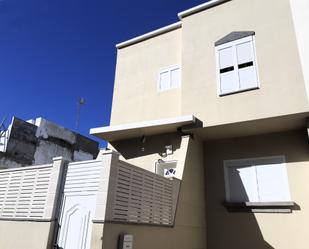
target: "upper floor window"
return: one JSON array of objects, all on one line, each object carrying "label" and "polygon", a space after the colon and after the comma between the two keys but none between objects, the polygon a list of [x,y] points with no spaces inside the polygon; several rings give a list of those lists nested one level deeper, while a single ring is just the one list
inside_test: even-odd
[{"label": "upper floor window", "polygon": [[158,91],[165,91],[171,89],[180,87],[181,83],[181,71],[180,66],[174,66],[160,71],[159,76],[158,87]]},{"label": "upper floor window", "polygon": [[285,156],[273,156],[273,157],[233,160],[228,160],[224,162],[225,183],[226,195],[226,200],[229,202],[286,202],[290,201],[290,196],[287,172],[285,162]]},{"label": "upper floor window", "polygon": [[215,43],[216,49],[217,70],[218,92],[219,95],[223,95],[236,92],[258,88],[259,86],[259,82],[257,69],[254,32],[233,32],[228,35]]}]

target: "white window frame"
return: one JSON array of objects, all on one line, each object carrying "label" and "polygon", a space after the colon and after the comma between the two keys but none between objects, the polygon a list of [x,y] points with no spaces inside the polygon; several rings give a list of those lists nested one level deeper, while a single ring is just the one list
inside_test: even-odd
[{"label": "white window frame", "polygon": [[[289,182],[286,164],[286,159],[284,155],[280,155],[278,156],[263,157],[253,158],[237,159],[229,160],[225,160],[223,161],[224,171],[225,189],[226,199],[227,202],[233,202],[233,200],[231,200],[231,195],[229,179],[229,174],[228,169],[232,167],[236,167],[238,168],[248,166],[253,167],[257,167],[254,165],[261,165],[261,162],[265,161],[268,165],[272,161],[281,161],[284,167],[286,181],[288,181],[286,183],[288,187],[287,189],[288,193],[287,194],[289,198],[289,200],[284,200],[284,202],[287,201],[291,201],[291,195],[290,191]],[[275,202],[279,202],[281,201],[275,200],[273,201]],[[264,202],[262,201],[257,201],[260,202]]]},{"label": "white window frame", "polygon": [[[254,35],[242,38],[222,44],[215,47],[216,59],[216,67],[217,89],[217,95],[220,96],[230,95],[230,94],[242,92],[257,89],[261,88],[260,87],[260,81],[259,77],[257,60],[256,47],[255,35]],[[234,70],[236,70],[235,76],[237,73],[238,82],[240,81],[239,78],[237,56],[236,45],[240,44],[241,43],[248,42],[250,41],[252,42],[253,50],[253,66],[255,69],[255,71],[257,79],[257,86],[256,86],[249,88],[240,88],[237,90],[225,93],[221,93],[221,89],[220,68],[219,51],[225,48],[232,47],[233,47],[234,59],[234,64],[233,62]]]},{"label": "white window frame", "polygon": [[[179,65],[175,65],[167,68],[165,68],[159,71],[158,78],[157,87],[157,91],[160,92],[164,92],[169,90],[174,89],[180,88],[182,83],[182,79],[181,74],[182,76],[181,66]],[[169,72],[169,88],[165,89],[166,90],[161,90],[160,86],[161,84],[161,74],[168,72]],[[179,69],[179,77],[180,83],[179,81],[179,86],[175,87],[172,87],[171,76],[172,71],[178,69]]]}]

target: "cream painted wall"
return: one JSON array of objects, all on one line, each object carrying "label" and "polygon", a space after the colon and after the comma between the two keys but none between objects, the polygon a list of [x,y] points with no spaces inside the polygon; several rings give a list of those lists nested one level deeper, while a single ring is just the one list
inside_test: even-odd
[{"label": "cream painted wall", "polygon": [[[205,122],[207,126],[222,124],[301,112],[308,110],[308,105],[300,60],[298,53],[289,0],[234,0],[190,16],[183,19],[182,34],[182,63],[183,67],[182,108],[182,115],[193,114]],[[260,89],[221,97],[217,97],[216,64],[214,42],[233,31],[256,31],[256,48],[260,82]]]},{"label": "cream painted wall", "polygon": [[51,224],[50,222],[38,222],[10,221],[6,221],[0,220],[0,248],[3,249],[35,249],[51,249],[51,241],[47,241],[49,240]]},{"label": "cream painted wall", "polygon": [[[210,126],[264,118],[308,111],[309,107],[304,78],[308,75],[304,69],[307,62],[305,42],[307,38],[306,25],[301,25],[307,16],[307,8],[301,8],[302,4],[306,7],[305,1],[298,0],[290,6],[290,0],[275,0],[271,1],[263,0],[233,0],[189,16],[182,19],[182,28],[168,32],[118,50],[115,85],[111,119],[111,125],[193,114],[205,122],[206,126]],[[216,64],[214,42],[233,31],[256,31],[256,47],[258,68],[260,83],[260,89],[221,97],[217,95]],[[176,64],[182,64],[182,88],[161,92],[157,92],[158,74],[160,70]]]},{"label": "cream painted wall", "polygon": [[[305,130],[278,133],[249,137],[206,142],[204,152],[205,157],[206,183],[206,196],[207,229],[208,249],[217,249],[230,248],[245,249],[249,248],[258,249],[308,249],[308,243],[309,197],[308,199],[309,185],[309,152],[308,137]],[[225,199],[223,160],[271,156],[275,155],[285,155],[289,181],[289,185],[292,199],[300,208],[300,210],[295,210],[289,214],[283,214],[267,213],[263,214],[241,213],[229,213],[222,204]]]},{"label": "cream painted wall", "polygon": [[175,117],[180,115],[180,109],[181,89],[173,89],[162,92],[157,92],[157,87],[160,70],[176,65],[180,65],[181,61],[181,30],[177,29],[160,36],[155,37],[119,50],[118,51],[113,101],[111,119],[111,125],[165,118]]},{"label": "cream painted wall", "polygon": [[[150,171],[155,173],[155,163],[160,159],[167,161],[178,161],[182,154],[184,149],[188,148],[181,148],[181,143],[182,139],[180,135],[176,133],[171,133],[155,136],[146,137],[145,143],[142,143],[141,138],[132,139],[118,142],[113,144],[115,145],[114,149],[121,152],[122,156],[119,158],[129,163],[142,168]],[[165,145],[173,145],[173,154],[166,157],[162,157],[159,153],[165,152]]]},{"label": "cream painted wall", "polygon": [[306,84],[307,96],[309,99],[309,69],[308,71],[309,65],[309,31],[308,27],[309,19],[309,2],[306,0],[290,0],[290,4],[292,12],[293,20],[298,46],[299,51],[299,55],[301,59],[301,62],[304,79]]}]

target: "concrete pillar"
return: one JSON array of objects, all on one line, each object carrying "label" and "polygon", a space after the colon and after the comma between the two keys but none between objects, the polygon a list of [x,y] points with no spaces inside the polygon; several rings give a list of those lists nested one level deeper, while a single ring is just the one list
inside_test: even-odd
[{"label": "concrete pillar", "polygon": [[113,171],[117,168],[112,166],[117,164],[119,160],[119,153],[118,153],[114,151],[106,151],[101,157],[102,162],[102,166],[100,176],[100,182],[99,189],[97,193],[97,198],[95,215],[94,220],[99,222],[103,222],[105,220],[107,204],[107,200],[109,188],[110,184],[109,185],[110,180],[113,180],[113,176],[117,173]]},{"label": "concrete pillar", "polygon": [[57,218],[57,212],[60,203],[57,203],[60,201],[61,189],[64,183],[65,178],[64,174],[67,173],[65,169],[67,165],[67,161],[65,160],[61,157],[57,157],[53,158],[53,164],[48,193],[47,201],[45,211],[45,219],[49,219],[53,220]]}]

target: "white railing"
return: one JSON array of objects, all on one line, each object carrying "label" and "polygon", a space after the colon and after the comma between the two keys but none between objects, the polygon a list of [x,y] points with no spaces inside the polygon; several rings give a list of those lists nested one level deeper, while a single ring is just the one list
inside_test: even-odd
[{"label": "white railing", "polygon": [[180,185],[180,180],[176,179],[168,179],[138,167],[129,164],[119,160],[117,165],[112,165],[110,176],[106,212],[106,221],[120,223],[135,223],[168,226],[173,226]]},{"label": "white railing", "polygon": [[0,218],[44,218],[45,210],[48,194],[49,184],[52,171],[52,165],[43,165],[45,166],[23,168],[4,170],[0,170]]}]

